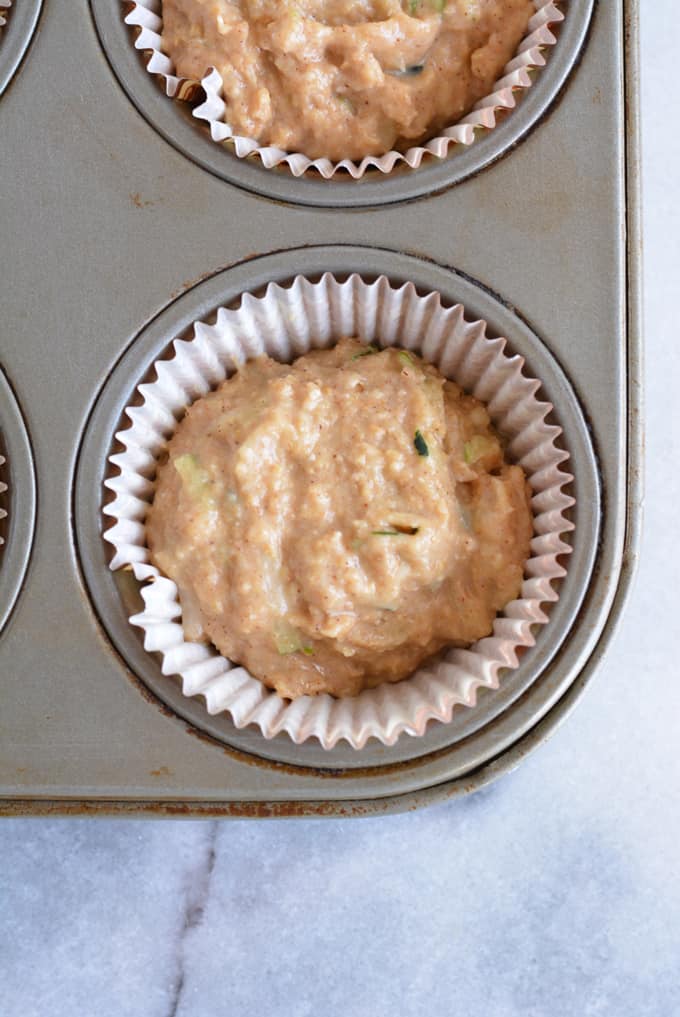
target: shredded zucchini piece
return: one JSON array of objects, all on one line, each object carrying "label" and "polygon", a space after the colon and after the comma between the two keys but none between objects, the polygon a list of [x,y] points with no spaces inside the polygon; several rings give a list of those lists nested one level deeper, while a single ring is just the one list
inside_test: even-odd
[{"label": "shredded zucchini piece", "polygon": [[474,435],[471,439],[464,443],[464,457],[466,464],[471,465],[489,453],[494,453],[497,449],[497,442],[492,438],[481,435]]},{"label": "shredded zucchini piece", "polygon": [[303,644],[301,633],[282,618],[275,627],[274,634],[274,639],[277,651],[281,655],[287,655],[298,652],[302,652],[305,656],[310,656],[314,654],[313,647]]},{"label": "shredded zucchini piece", "polygon": [[363,357],[380,352],[378,348],[373,345],[368,345],[366,349],[356,354],[351,357],[351,362],[359,358]]},{"label": "shredded zucchini piece", "polygon": [[212,483],[209,473],[200,463],[195,454],[185,453],[172,460],[173,465],[181,479],[183,487],[192,499],[213,506],[215,500],[212,491]]},{"label": "shredded zucchini piece", "polygon": [[418,455],[425,457],[429,456],[429,448],[421,432],[417,429],[414,436],[414,445]]}]

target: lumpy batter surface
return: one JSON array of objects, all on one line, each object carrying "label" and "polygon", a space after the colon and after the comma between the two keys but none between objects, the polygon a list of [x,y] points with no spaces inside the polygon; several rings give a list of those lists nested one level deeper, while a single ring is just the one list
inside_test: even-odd
[{"label": "lumpy batter surface", "polygon": [[231,0],[163,0],[163,50],[172,58],[178,75],[199,80],[214,66],[223,77],[227,120],[237,133],[288,151],[299,151],[312,158],[355,159],[409,147],[462,118],[480,98],[488,94],[517,49],[535,9],[531,0]]},{"label": "lumpy batter surface", "polygon": [[153,562],[178,585],[187,639],[209,639],[222,653],[287,698],[327,691],[337,696],[355,695],[363,688],[400,680],[446,644],[465,645],[491,632],[495,614],[519,594],[532,528],[527,483],[520,467],[507,465],[485,408],[413,354],[391,349],[379,352],[347,338],[331,350],[313,352],[286,366],[264,357],[249,362],[214,392],[194,403],[178,426],[158,471],[155,497],[146,524]]}]

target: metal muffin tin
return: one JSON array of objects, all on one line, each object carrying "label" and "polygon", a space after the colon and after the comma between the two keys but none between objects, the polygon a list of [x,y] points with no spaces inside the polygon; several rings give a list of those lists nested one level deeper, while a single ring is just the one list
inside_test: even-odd
[{"label": "metal muffin tin", "polygon": [[[478,787],[513,766],[567,714],[601,658],[628,588],[637,543],[640,487],[636,10],[634,2],[595,5],[588,42],[557,106],[517,149],[479,173],[529,129],[526,113],[563,43],[564,75],[545,88],[539,118],[579,53],[564,30],[548,67],[516,112],[469,150],[475,159],[464,170],[465,151],[438,165],[356,184],[301,180],[244,163],[214,143],[156,88],[127,40],[136,70],[169,118],[186,127],[186,158],[141,118],[111,74],[105,21],[121,43],[127,32],[109,16],[119,5],[81,0],[66,7],[48,2],[30,60],[2,100],[4,224],[15,245],[4,271],[0,360],[19,397],[32,439],[40,507],[31,558],[20,595],[0,635],[0,811],[16,814],[67,813],[234,815],[358,814],[406,808]],[[472,710],[459,710],[450,725],[432,725],[422,740],[402,737],[392,750],[371,742],[365,750],[323,752],[314,742],[297,747],[283,735],[268,743],[253,730],[239,731],[179,694],[175,678],[163,678],[124,615],[136,591],[107,569],[101,481],[120,413],[150,362],[193,320],[270,280],[326,270],[389,275],[462,302],[523,355],[556,409],[575,472],[576,528],[568,576],[534,651]],[[25,470],[20,472],[21,446],[5,421],[19,422],[14,397],[0,389],[0,425],[11,471],[10,529],[0,560],[0,589],[19,589],[27,565],[33,521],[31,449],[22,425]],[[348,214],[311,205],[375,205]],[[21,550],[21,568],[13,580],[7,562]],[[136,80],[124,83],[143,111]],[[23,549],[11,529],[24,522]],[[264,200],[256,190],[296,205]],[[419,201],[394,204],[425,191]]]}]

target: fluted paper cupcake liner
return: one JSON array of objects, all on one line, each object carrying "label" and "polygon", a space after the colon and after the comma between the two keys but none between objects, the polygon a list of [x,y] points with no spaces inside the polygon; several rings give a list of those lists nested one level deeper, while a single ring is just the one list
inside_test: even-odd
[{"label": "fluted paper cupcake liner", "polygon": [[532,85],[532,73],[546,64],[544,51],[554,46],[557,40],[551,28],[565,19],[561,8],[566,0],[534,0],[536,12],[530,20],[527,34],[490,94],[478,101],[471,112],[426,143],[414,146],[403,152],[392,150],[381,156],[368,156],[360,161],[345,159],[335,162],[326,158],[311,159],[302,153],[285,151],[276,147],[259,145],[256,140],[235,134],[226,120],[227,110],[222,94],[222,77],[216,69],[210,67],[200,82],[176,76],[173,62],[162,50],[161,0],[137,0],[123,20],[138,30],[134,46],[145,54],[147,71],[160,79],[166,95],[174,99],[193,99],[202,87],[206,100],[193,110],[193,116],[209,125],[211,138],[218,143],[230,143],[237,157],[257,156],[267,169],[286,164],[296,178],[313,168],[328,180],[339,170],[345,170],[355,179],[360,179],[370,167],[388,175],[401,162],[416,170],[427,157],[444,159],[455,144],[470,145],[479,131],[489,131],[495,127],[500,113],[513,109],[516,104],[515,93],[527,91]]},{"label": "fluted paper cupcake liner", "polygon": [[[271,283],[260,298],[245,293],[237,310],[218,309],[215,323],[194,322],[192,339],[172,342],[173,356],[155,363],[156,380],[138,387],[141,404],[126,409],[129,426],[115,435],[125,450],[111,456],[107,486],[116,496],[103,510],[116,521],[104,536],[114,547],[111,569],[130,567],[140,584],[145,609],[129,620],[143,629],[145,649],[160,654],[164,675],[180,675],[185,696],[203,695],[209,714],[227,711],[238,728],[255,723],[267,739],[285,731],[297,744],[315,736],[327,750],[343,739],[359,750],[371,736],[390,746],[403,733],[422,736],[429,721],[449,722],[456,705],[474,707],[479,687],[497,688],[503,669],[516,667],[520,648],[534,645],[536,628],[549,621],[543,606],[559,598],[554,584],[566,573],[560,560],[572,550],[562,537],[574,527],[563,514],[575,502],[563,489],[573,479],[563,466],[569,455],[555,444],[562,429],[545,421],[553,406],[536,398],[541,382],[524,376],[521,356],[507,354],[505,338],[487,338],[485,321],[466,321],[463,306],[444,307],[436,291],[421,297],[410,282],[395,289],[384,276],[369,284],[356,274],[340,283],[328,272],[317,283],[298,276],[289,287]],[[492,634],[467,649],[452,649],[399,683],[385,684],[348,699],[335,699],[327,694],[286,701],[238,665],[226,660],[214,647],[185,640],[177,587],[152,564],[146,543],[145,518],[153,495],[157,461],[188,405],[217,386],[244,360],[264,353],[287,363],[314,348],[329,347],[343,335],[356,335],[369,344],[410,348],[487,405],[493,423],[506,440],[509,459],[523,466],[531,487],[534,533],[520,596],[496,618]]]},{"label": "fluted paper cupcake liner", "polygon": [[[4,495],[7,492],[8,488],[7,484],[0,479],[0,496]],[[7,517],[7,513],[5,509],[4,510],[0,504],[0,521]],[[6,462],[6,459],[0,454],[0,476],[2,473],[2,469]],[[4,542],[4,538],[0,535],[0,547]]]}]

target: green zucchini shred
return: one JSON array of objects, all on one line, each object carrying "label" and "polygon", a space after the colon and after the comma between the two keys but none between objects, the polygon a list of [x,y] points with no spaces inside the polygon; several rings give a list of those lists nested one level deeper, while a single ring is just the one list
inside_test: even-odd
[{"label": "green zucchini shred", "polygon": [[414,446],[419,456],[425,457],[429,456],[429,448],[422,434],[419,429],[416,429],[414,437]]}]

